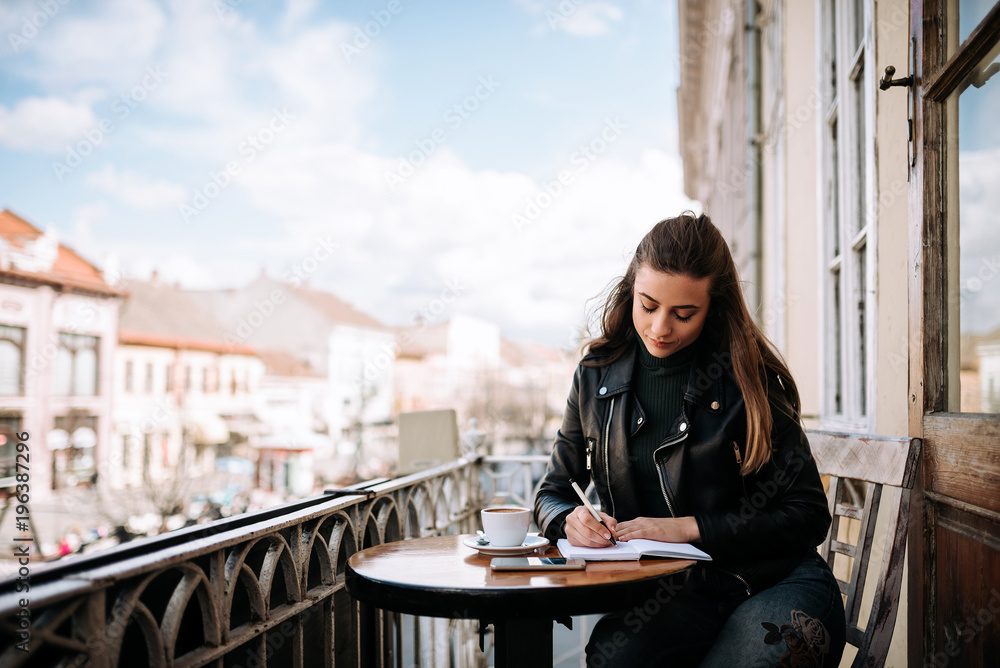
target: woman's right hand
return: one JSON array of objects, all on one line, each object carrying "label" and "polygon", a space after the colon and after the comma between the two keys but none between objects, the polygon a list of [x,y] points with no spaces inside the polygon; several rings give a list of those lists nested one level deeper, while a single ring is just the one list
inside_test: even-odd
[{"label": "woman's right hand", "polygon": [[[577,506],[567,517],[564,527],[567,538],[571,545],[595,548],[611,547],[608,530],[597,521],[584,506]],[[614,518],[598,510],[598,513],[611,531],[615,529],[617,522]]]}]

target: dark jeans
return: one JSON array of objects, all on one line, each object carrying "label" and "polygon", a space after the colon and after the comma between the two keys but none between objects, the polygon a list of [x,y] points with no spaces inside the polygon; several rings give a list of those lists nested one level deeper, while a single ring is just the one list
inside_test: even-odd
[{"label": "dark jeans", "polygon": [[829,567],[814,550],[781,582],[750,597],[737,580],[710,566],[698,565],[684,587],[673,593],[665,585],[653,591],[646,603],[630,610],[605,615],[596,625],[587,646],[587,665],[592,668],[665,666],[676,667],[753,667],[795,666],[818,668],[838,665],[845,645],[846,624],[842,595]]}]

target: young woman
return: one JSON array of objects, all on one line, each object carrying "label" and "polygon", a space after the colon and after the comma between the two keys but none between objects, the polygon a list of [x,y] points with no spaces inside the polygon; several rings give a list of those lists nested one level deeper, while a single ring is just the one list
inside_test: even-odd
[{"label": "young woman", "polygon": [[596,626],[586,649],[590,666],[837,666],[846,640],[842,595],[831,571],[815,550],[831,525],[826,496],[799,419],[800,401],[795,381],[750,316],[741,294],[739,276],[724,238],[706,216],[684,215],[659,222],[641,241],[625,275],[612,290],[603,309],[602,330],[577,368],[560,432],[535,503],[536,522],[550,541],[565,536],[573,545],[608,547],[609,532],[580,506],[569,480],[594,481],[606,524],[619,541],[639,538],[699,544],[714,560],[697,564],[682,591],[668,599],[660,592],[644,607],[606,615]]}]

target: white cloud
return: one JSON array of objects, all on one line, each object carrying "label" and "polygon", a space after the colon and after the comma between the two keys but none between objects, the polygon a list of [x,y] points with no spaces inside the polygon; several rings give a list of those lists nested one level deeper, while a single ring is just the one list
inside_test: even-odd
[{"label": "white cloud", "polygon": [[223,262],[217,264],[207,258],[199,259],[192,256],[189,248],[174,248],[163,250],[155,249],[147,245],[137,246],[132,244],[131,251],[140,255],[133,255],[124,273],[126,277],[149,280],[155,270],[159,279],[166,283],[179,284],[188,289],[214,289],[224,285],[228,285],[228,281],[220,283],[220,273],[232,268],[232,263]]},{"label": "white cloud", "polygon": [[331,235],[343,252],[312,277],[389,324],[402,324],[441,293],[446,281],[455,280],[467,287],[453,307],[501,323],[507,332],[563,343],[569,322],[579,322],[586,302],[623,270],[627,259],[643,234],[657,221],[695,205],[680,193],[681,171],[680,160],[659,150],[646,150],[637,160],[627,160],[607,153],[581,169],[568,160],[563,168],[573,172],[575,180],[520,233],[511,216],[524,210],[527,201],[545,190],[521,173],[472,170],[444,147],[417,169],[416,173],[392,193],[385,184],[384,173],[396,167],[396,159],[378,158],[347,146],[303,144],[279,148],[240,178],[255,207],[285,222],[273,242],[292,254],[290,265],[321,235]]},{"label": "white cloud", "polygon": [[515,0],[516,4],[520,5],[530,14],[538,17],[543,20],[535,26],[534,33],[539,34],[552,30],[559,30],[575,36],[591,37],[608,33],[611,28],[610,23],[620,21],[623,16],[622,10],[616,5],[606,2],[587,2],[583,0]]},{"label": "white cloud", "polygon": [[[16,75],[38,89],[70,100],[90,114],[80,97],[82,88],[99,89],[103,101],[124,94],[142,81],[146,67],[157,65],[168,75],[127,123],[128,142],[117,140],[107,165],[82,180],[93,193],[107,194],[110,206],[78,210],[73,217],[74,234],[92,248],[91,258],[112,252],[123,258],[128,275],[147,276],[155,267],[164,279],[197,288],[239,285],[253,279],[263,263],[279,276],[312,252],[318,238],[332,237],[341,249],[310,278],[313,285],[326,287],[388,324],[402,324],[440,295],[448,280],[466,286],[448,312],[467,312],[499,322],[508,334],[564,343],[570,323],[579,322],[584,304],[624,268],[626,257],[653,223],[692,205],[680,192],[681,172],[678,159],[655,149],[627,159],[610,150],[575,175],[574,182],[520,232],[510,218],[544,187],[520,172],[473,169],[444,145],[394,192],[386,186],[385,174],[398,168],[398,157],[384,157],[360,148],[361,129],[371,122],[366,110],[376,91],[376,56],[346,60],[339,46],[352,38],[354,25],[318,19],[314,0],[290,0],[271,24],[254,23],[240,7],[220,18],[209,1],[166,0],[161,6],[144,0],[118,0],[81,11],[72,5],[36,39]],[[117,200],[142,210],[165,209],[157,220],[177,219],[170,210],[191,193],[177,184],[194,185],[230,161],[243,159],[237,148],[246,135],[260,131],[278,105],[297,119],[242,169],[225,195],[232,211],[251,213],[245,238],[208,239],[223,226],[194,226],[176,243],[125,241]],[[580,4],[555,27],[573,35],[601,35],[622,19],[622,11],[605,1]],[[547,31],[544,12],[559,7],[560,1],[522,0]],[[162,166],[164,179],[133,171],[130,157]],[[230,215],[221,201],[202,214],[214,223]],[[278,221],[270,230],[254,232],[259,221]],[[191,166],[192,172],[164,171],[176,165]],[[384,43],[374,39],[368,49],[379,50]]]},{"label": "white cloud", "polygon": [[304,20],[310,16],[317,6],[317,0],[286,0],[286,8],[281,20],[281,27],[284,32],[288,32],[301,25]]},{"label": "white cloud", "polygon": [[96,129],[97,121],[88,104],[82,101],[72,102],[59,97],[29,97],[20,100],[11,110],[0,104],[0,144],[14,149],[29,150],[58,151],[73,140],[80,139],[84,131]]},{"label": "white cloud", "polygon": [[238,177],[238,185],[255,211],[279,222],[268,236],[226,241],[224,249],[203,243],[190,250],[184,262],[176,249],[149,244],[127,248],[117,243],[112,250],[126,260],[129,275],[144,275],[158,267],[161,276],[192,288],[237,285],[250,281],[264,264],[280,277],[310,254],[321,237],[340,246],[309,278],[312,285],[327,288],[386,323],[400,326],[434,301],[450,281],[462,287],[458,298],[441,317],[465,312],[500,323],[506,335],[562,345],[568,343],[571,327],[581,324],[587,303],[621,272],[639,239],[657,221],[695,205],[680,193],[681,167],[678,158],[651,148],[632,160],[606,153],[580,171],[568,158],[562,168],[574,170],[574,182],[519,233],[511,218],[545,187],[520,173],[472,169],[443,147],[394,193],[385,184],[384,173],[396,166],[396,159],[378,157],[347,145],[297,141],[270,148]]},{"label": "white cloud", "polygon": [[[245,134],[257,130],[277,103],[302,119],[295,132],[327,140],[350,141],[361,135],[361,108],[375,92],[375,79],[365,61],[346,62],[339,45],[351,37],[351,26],[340,21],[310,21],[315,3],[310,0],[290,1],[277,31],[260,26],[242,15],[240,4],[220,17],[213,2],[169,0],[162,6],[152,0],[109,0],[81,13],[68,6],[44,28],[18,58],[0,63],[11,75],[64,97],[85,87],[99,91],[98,102],[126,96],[148,78],[148,67],[166,75],[142,104],[144,113],[174,122],[129,122],[133,132],[145,146],[187,156],[227,161]],[[0,15],[13,25],[20,15]]]},{"label": "white cloud", "polygon": [[570,13],[561,21],[556,23],[556,27],[570,34],[578,36],[598,36],[610,31],[610,22],[620,20],[623,15],[621,9],[608,3],[600,2],[593,2],[581,5],[574,11]]},{"label": "white cloud", "polygon": [[964,150],[959,153],[960,241],[960,272],[961,326],[964,333],[986,333],[1000,327],[1000,290],[996,289],[1000,281],[1000,236],[996,232],[996,213],[1000,208],[1000,190],[996,186],[1000,179],[1000,148],[986,148],[975,151]]},{"label": "white cloud", "polygon": [[97,83],[115,88],[133,84],[134,77],[152,62],[151,57],[161,43],[166,17],[158,4],[152,0],[109,0],[93,7],[91,11],[79,12],[56,2],[61,11],[48,22],[28,44],[17,60],[7,62],[5,68],[16,69],[16,75],[33,79],[50,89],[62,90],[80,85]]},{"label": "white cloud", "polygon": [[112,165],[108,164],[101,171],[88,173],[85,182],[89,188],[112,195],[121,201],[139,209],[152,210],[175,206],[184,201],[186,194],[183,188],[176,184],[163,179],[154,180],[131,170],[125,170],[119,173]]}]

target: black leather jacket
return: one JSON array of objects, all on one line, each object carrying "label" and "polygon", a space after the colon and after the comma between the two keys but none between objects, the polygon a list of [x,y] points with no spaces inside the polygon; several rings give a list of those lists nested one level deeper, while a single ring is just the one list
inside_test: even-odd
[{"label": "black leather jacket", "polygon": [[[769,375],[767,384],[773,419],[771,460],[760,472],[741,477],[739,470],[745,452],[746,418],[743,397],[732,375],[729,354],[713,350],[702,338],[698,341],[681,413],[654,454],[663,494],[674,517],[694,516],[700,529],[700,547],[714,558],[710,565],[738,579],[750,595],[783,579],[826,535],[831,519],[824,490],[805,435],[798,420],[790,418],[791,407],[777,377]],[[565,536],[564,519],[579,503],[568,481],[575,478],[584,487],[588,479],[593,479],[603,510],[621,522],[638,516],[628,439],[644,427],[644,411],[629,391],[637,343],[624,356],[606,367],[577,367],[561,428],[557,435],[548,469],[535,500],[535,518],[544,535],[551,540]]]}]

